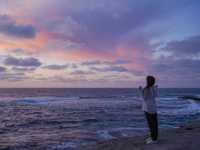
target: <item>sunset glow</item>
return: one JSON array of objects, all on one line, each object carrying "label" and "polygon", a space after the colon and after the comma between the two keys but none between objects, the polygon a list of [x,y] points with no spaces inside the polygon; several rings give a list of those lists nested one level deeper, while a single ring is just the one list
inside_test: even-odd
[{"label": "sunset glow", "polygon": [[149,74],[153,74],[158,78],[158,82],[161,87],[199,87],[200,79],[200,21],[199,17],[200,1],[196,0],[168,1],[164,2],[159,0],[149,1],[118,0],[34,0],[0,0],[0,87],[136,87],[143,83],[145,76]]}]

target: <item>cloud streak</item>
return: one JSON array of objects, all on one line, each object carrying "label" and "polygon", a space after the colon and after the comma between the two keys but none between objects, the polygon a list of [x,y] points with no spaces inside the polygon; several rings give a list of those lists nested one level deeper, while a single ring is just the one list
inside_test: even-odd
[{"label": "cloud streak", "polygon": [[39,67],[42,63],[37,59],[32,57],[24,58],[17,58],[11,56],[7,57],[4,61],[4,64],[10,66],[14,66],[29,67]]},{"label": "cloud streak", "polygon": [[200,35],[195,35],[197,36],[194,36],[187,38],[183,40],[180,40],[176,41],[178,40],[168,42],[162,49],[162,51],[165,51],[172,52],[174,56],[178,57],[183,56],[196,56],[200,54]]},{"label": "cloud streak", "polygon": [[55,64],[51,65],[48,65],[43,67],[43,68],[51,70],[61,70],[65,69],[69,67],[69,65],[65,64],[67,65],[60,65]]},{"label": "cloud streak", "polygon": [[4,67],[0,66],[0,72],[5,72],[7,70],[6,67]]},{"label": "cloud streak", "polygon": [[19,38],[34,38],[36,35],[36,30],[32,25],[28,24],[17,24],[12,18],[7,15],[0,15],[0,33],[4,33],[3,34]]},{"label": "cloud streak", "polygon": [[107,67],[100,67],[102,68],[98,67],[92,67],[89,69],[99,72],[128,72],[128,69],[124,67],[120,66],[109,66]]}]

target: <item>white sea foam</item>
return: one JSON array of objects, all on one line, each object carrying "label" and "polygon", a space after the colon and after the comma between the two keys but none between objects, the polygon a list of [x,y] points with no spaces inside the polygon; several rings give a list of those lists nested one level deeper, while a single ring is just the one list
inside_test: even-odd
[{"label": "white sea foam", "polygon": [[189,100],[190,104],[189,106],[188,104],[188,110],[190,111],[191,110],[196,112],[200,112],[200,103],[193,100]]},{"label": "white sea foam", "polygon": [[66,150],[78,147],[78,144],[74,142],[64,142],[64,143],[51,146],[49,146],[51,147],[47,149],[49,150]]},{"label": "white sea foam", "polygon": [[71,100],[76,100],[80,98],[78,97],[60,97],[48,96],[44,96],[42,97],[27,97],[19,99],[16,100],[17,103],[28,104],[49,104],[53,103],[54,104],[63,103],[63,102]]},{"label": "white sea foam", "polygon": [[172,109],[161,109],[157,112],[160,114],[167,115],[190,115],[200,113],[200,103],[197,102],[192,100],[189,100],[187,104],[185,104],[179,105],[179,107],[177,106]]},{"label": "white sea foam", "polygon": [[107,130],[100,130],[102,131],[97,131],[98,137],[103,140],[105,140],[114,139],[115,137],[110,134],[109,133]]}]

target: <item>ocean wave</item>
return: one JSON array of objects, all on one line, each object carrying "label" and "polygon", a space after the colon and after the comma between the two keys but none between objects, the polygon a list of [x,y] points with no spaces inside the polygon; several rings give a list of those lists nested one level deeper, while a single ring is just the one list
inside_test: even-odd
[{"label": "ocean wave", "polygon": [[178,97],[180,99],[193,100],[200,101],[200,97],[195,95],[186,95]]},{"label": "ocean wave", "polygon": [[67,101],[72,100],[76,100],[80,98],[78,97],[54,97],[50,96],[52,97],[27,97],[19,99],[16,99],[15,101],[16,103],[25,104],[44,104],[55,103],[59,103],[69,100]]},{"label": "ocean wave", "polygon": [[116,98],[118,96],[81,96],[78,98],[83,99],[92,99],[101,98],[99,99],[106,98],[104,99]]},{"label": "ocean wave", "polygon": [[187,101],[190,103],[183,105],[182,105],[178,107],[177,106],[172,108],[174,108],[175,109],[171,109],[172,107],[166,106],[166,108],[164,109],[159,109],[158,113],[164,115],[194,115],[200,113],[200,103],[197,102],[192,100]]},{"label": "ocean wave", "polygon": [[119,99],[128,98],[133,99],[131,98],[135,98],[137,97],[122,95],[113,95],[109,96],[79,96],[79,99]]},{"label": "ocean wave", "polygon": [[109,132],[110,131],[104,130],[99,130],[101,131],[97,131],[97,133],[98,137],[102,140],[108,140],[116,138],[117,137],[112,136]]},{"label": "ocean wave", "polygon": [[101,121],[100,120],[93,118],[92,119],[88,118],[90,119],[85,119],[80,122],[89,123],[93,123]]},{"label": "ocean wave", "polygon": [[161,99],[165,101],[168,101],[169,99],[169,101],[177,99],[177,97],[175,96],[172,97],[172,96],[168,97],[159,97],[159,99]]},{"label": "ocean wave", "polygon": [[63,97],[51,96],[43,96],[39,97],[28,97],[20,98],[16,98],[11,101],[13,101],[17,103],[26,104],[46,104],[57,103],[61,103],[66,101],[81,100],[100,99],[109,100],[107,99],[114,100],[121,100],[125,99],[130,100],[136,99],[136,97],[129,97],[129,98],[126,96],[67,96]]},{"label": "ocean wave", "polygon": [[81,144],[79,143],[70,141],[68,142],[64,142],[60,144],[56,144],[48,146],[47,150],[70,150],[76,148]]}]

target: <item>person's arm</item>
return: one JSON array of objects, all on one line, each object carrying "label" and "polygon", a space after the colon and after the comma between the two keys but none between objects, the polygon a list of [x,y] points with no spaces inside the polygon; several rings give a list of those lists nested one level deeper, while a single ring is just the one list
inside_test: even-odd
[{"label": "person's arm", "polygon": [[143,97],[143,90],[142,86],[139,86],[138,91],[140,97]]},{"label": "person's arm", "polygon": [[148,99],[148,89],[143,89],[143,97],[144,101],[147,101]]},{"label": "person's arm", "polygon": [[155,85],[154,89],[155,91],[155,97],[158,97],[159,94],[158,89],[158,85]]}]

